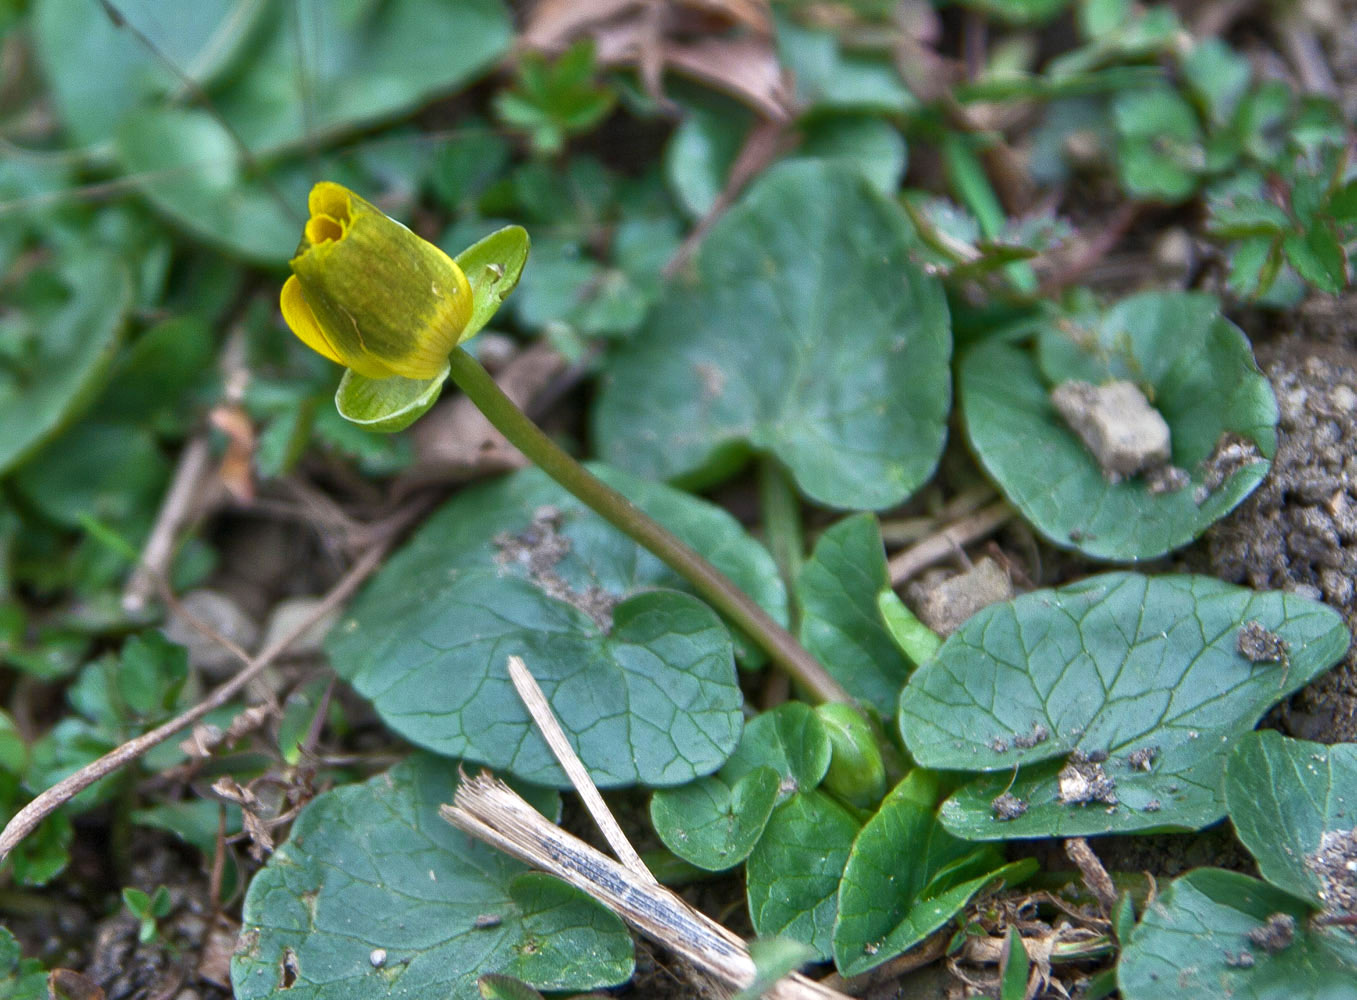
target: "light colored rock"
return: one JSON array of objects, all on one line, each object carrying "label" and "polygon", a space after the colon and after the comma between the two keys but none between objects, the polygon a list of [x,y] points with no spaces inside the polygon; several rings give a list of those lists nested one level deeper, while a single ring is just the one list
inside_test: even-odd
[{"label": "light colored rock", "polygon": [[[264,647],[270,646],[301,625],[303,621],[314,613],[321,600],[314,597],[297,597],[280,601],[271,612],[265,630]],[[323,652],[324,639],[339,619],[339,607],[334,607],[308,630],[291,643],[286,655],[297,656],[318,655]]]},{"label": "light colored rock", "polygon": [[1066,381],[1051,392],[1052,403],[1066,422],[1078,435],[1095,458],[1108,480],[1114,482],[1168,462],[1171,455],[1170,430],[1165,420],[1150,404],[1139,388],[1130,381],[1116,381],[1097,386],[1081,381]]},{"label": "light colored rock", "polygon": [[984,607],[1013,597],[1013,587],[1008,575],[993,559],[986,557],[976,562],[972,568],[959,574],[944,577],[939,574],[930,574],[909,588],[908,595],[920,620],[934,631],[944,636],[952,634],[969,618]]},{"label": "light colored rock", "polygon": [[[217,591],[201,588],[183,595],[179,602],[184,612],[248,652],[253,652],[259,636],[259,626],[232,599]],[[217,678],[233,674],[241,665],[239,658],[222,644],[191,625],[185,617],[172,612],[162,630],[166,638],[187,648],[190,665],[210,677]]]}]

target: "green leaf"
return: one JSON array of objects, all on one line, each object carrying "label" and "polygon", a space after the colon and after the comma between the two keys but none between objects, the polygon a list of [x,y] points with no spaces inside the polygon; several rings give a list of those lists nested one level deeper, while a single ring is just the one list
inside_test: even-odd
[{"label": "green leaf", "polygon": [[24,316],[32,326],[31,352],[19,369],[0,365],[0,425],[6,429],[0,437],[0,474],[8,470],[57,433],[89,402],[116,350],[133,294],[126,270],[112,254],[90,251],[66,255],[56,278],[67,294],[60,302],[35,304]]},{"label": "green leaf", "polygon": [[823,504],[855,509],[888,507],[905,498],[933,472],[945,436],[950,394],[950,324],[939,284],[911,262],[911,228],[903,212],[852,171],[818,162],[786,163],[766,173],[734,208],[716,224],[698,252],[694,270],[672,282],[646,327],[611,360],[594,413],[594,434],[604,458],[652,478],[712,482],[732,472],[752,448],[770,452],[782,460],[805,495]]},{"label": "green leaf", "polygon": [[540,990],[580,990],[617,984],[631,976],[632,942],[619,918],[580,892],[525,867],[461,833],[438,816],[439,804],[451,801],[456,788],[457,763],[418,754],[381,776],[322,794],[307,806],[284,844],[252,881],[244,904],[242,937],[232,961],[232,981],[238,1000],[273,997],[361,1000],[402,996],[437,996],[455,1000],[478,998],[476,975],[496,971],[524,980]]},{"label": "green leaf", "polygon": [[0,926],[0,997],[4,1000],[47,1000],[47,972],[38,959],[23,959],[20,945],[8,928]]},{"label": "green leaf", "polygon": [[878,117],[863,115],[829,115],[814,118],[802,128],[803,139],[796,151],[796,158],[811,158],[841,163],[857,169],[882,194],[889,196],[897,191],[907,163],[906,141],[894,126]]},{"label": "green leaf", "polygon": [[[1307,910],[1289,895],[1240,873],[1213,869],[1198,869],[1174,881],[1149,908],[1122,954],[1117,975],[1124,1000],[1215,1000],[1226,995],[1234,1000],[1335,1000],[1352,994],[1353,970],[1357,967],[1357,941],[1347,928],[1307,926]],[[1276,913],[1296,920],[1293,942],[1277,951],[1269,951],[1250,940],[1250,933],[1262,931],[1268,919]]]},{"label": "green leaf", "polygon": [[775,16],[776,40],[780,64],[790,71],[795,82],[797,107],[819,111],[833,110],[891,114],[911,111],[919,103],[904,85],[899,72],[890,59],[879,53],[845,52],[833,33],[800,26],[788,16]]},{"label": "green leaf", "polygon": [[1205,103],[1211,122],[1218,127],[1227,125],[1234,116],[1251,82],[1252,73],[1249,60],[1218,38],[1210,37],[1204,39],[1191,50],[1181,62],[1183,74],[1189,84]]},{"label": "green leaf", "polygon": [[745,727],[736,750],[718,773],[673,789],[659,789],[651,799],[650,815],[656,831],[667,847],[682,859],[709,871],[726,870],[746,858],[762,835],[775,806],[799,791],[811,791],[824,779],[832,761],[832,745],[826,728],[811,707],[791,700],[755,717]]},{"label": "green leaf", "polygon": [[1300,233],[1289,234],[1283,241],[1283,247],[1288,261],[1303,279],[1326,293],[1336,294],[1347,285],[1347,261],[1345,251],[1329,228],[1321,220],[1315,220]]},{"label": "green leaf", "polygon": [[729,172],[737,157],[753,119],[747,109],[731,101],[717,104],[709,98],[707,102],[689,108],[667,144],[664,155],[665,178],[680,204],[690,217],[698,220],[710,210],[725,187]]},{"label": "green leaf", "polygon": [[884,625],[876,604],[878,593],[889,586],[886,560],[877,519],[868,513],[843,519],[822,534],[796,582],[796,595],[800,612],[799,640],[854,697],[875,707],[885,718],[892,715],[910,668]]},{"label": "green leaf", "polygon": [[933,780],[916,772],[898,785],[858,834],[846,863],[838,893],[838,916],[832,939],[836,965],[845,976],[856,976],[897,956],[949,922],[1003,866],[1003,855],[994,847],[980,847],[946,833],[938,821],[934,804],[935,789],[920,788]]},{"label": "green leaf", "polygon": [[1357,179],[1344,184],[1330,195],[1327,202],[1326,211],[1328,216],[1335,223],[1341,225],[1349,225],[1357,221]]},{"label": "green leaf", "polygon": [[[41,0],[33,4],[33,30],[36,52],[64,122],[78,144],[91,145],[108,139],[123,115],[141,103],[177,94],[184,85],[165,63],[201,84],[208,82],[238,54],[243,43],[248,40],[268,4],[263,0],[201,0],[185,7],[174,0],[120,0],[110,5],[126,22],[119,26],[99,4],[72,4],[63,0]],[[144,34],[154,50],[133,33]]]},{"label": "green leaf", "polygon": [[1021,935],[1016,924],[1010,924],[1005,944],[1005,954],[1001,969],[1000,984],[1000,1000],[1025,1000],[1027,994],[1028,978],[1030,963]]},{"label": "green leaf", "polygon": [[[328,642],[335,669],[373,703],[387,724],[412,742],[451,756],[465,757],[544,783],[563,783],[565,777],[528,718],[504,671],[507,656],[519,654],[541,684],[580,756],[599,785],[677,785],[719,768],[735,747],[741,726],[741,699],[732,664],[730,635],[715,614],[693,597],[667,588],[683,587],[680,578],[535,469],[460,494],[435,515],[371,582]],[[711,559],[775,616],[786,619],[786,599],[770,557],[727,513],[689,495],[600,467],[597,473]]]},{"label": "green leaf", "polygon": [[[1266,730],[1245,735],[1226,762],[1224,797],[1236,833],[1258,862],[1259,871],[1268,882],[1309,902],[1312,907],[1337,909],[1322,873],[1327,855],[1346,853],[1348,858],[1357,858],[1357,841],[1353,837],[1354,807],[1357,803],[1357,744],[1328,745],[1289,739],[1276,732]],[[1347,875],[1347,885],[1353,885],[1352,874]]]},{"label": "green leaf", "polygon": [[650,812],[651,822],[661,839],[679,858],[708,871],[722,871],[733,867],[748,856],[761,836],[779,797],[779,775],[772,767],[760,766],[728,782],[721,774],[704,777],[678,788],[658,790],[651,799]]},{"label": "green leaf", "polygon": [[754,980],[744,989],[734,996],[731,1000],[760,1000],[780,980],[814,958],[814,950],[803,943],[786,938],[760,938],[749,943],[750,956],[755,963],[756,973]]},{"label": "green leaf", "polygon": [[812,791],[795,794],[775,810],[762,837],[749,858],[746,867],[748,908],[754,928],[760,936],[785,936],[809,945],[819,960],[828,959],[832,953],[832,935],[837,913],[838,886],[859,824],[847,811],[822,792]]},{"label": "green leaf", "polygon": [[[1226,809],[1220,786],[1227,753],[1270,706],[1323,672],[1348,648],[1349,636],[1338,615],[1326,606],[1283,592],[1256,593],[1206,577],[1112,573],[1057,589],[1037,591],[982,610],[946,641],[937,656],[917,670],[902,694],[899,721],[906,744],[920,766],[994,773],[966,785],[943,806],[942,818],[950,832],[974,840],[1125,832],[1159,827],[1198,828],[1220,819]],[[1115,784],[1115,801],[1061,801],[1058,774],[1075,749],[1090,757],[1108,756],[1099,766]],[[1241,627],[1254,621],[1288,645],[1287,663],[1249,660],[1240,650]],[[1006,790],[1028,805],[1025,814],[999,820],[990,802]]]},{"label": "green leaf", "polygon": [[1113,115],[1119,137],[1117,164],[1123,187],[1133,197],[1174,202],[1187,198],[1195,191],[1206,165],[1200,128],[1194,110],[1177,92],[1165,85],[1120,94],[1113,104]]},{"label": "green leaf", "polygon": [[[1257,368],[1244,333],[1219,314],[1214,298],[1197,294],[1152,292],[1131,296],[1090,320],[1071,318],[1041,327],[1036,356],[995,338],[981,343],[963,359],[959,381],[962,410],[971,444],[982,465],[1025,519],[1052,542],[1100,559],[1133,560],[1155,557],[1189,542],[1241,502],[1267,473],[1276,442],[1277,405],[1270,384]],[[1186,484],[1175,490],[1151,492],[1149,476],[1139,475],[1111,482],[1087,447],[1051,404],[1050,390],[1069,379],[1099,384],[1116,379],[1134,381],[1168,424],[1171,436],[1171,464],[1187,473]]]},{"label": "green leaf", "polygon": [[541,993],[514,977],[491,973],[478,978],[478,988],[482,1000],[544,1000]]},{"label": "green leaf", "polygon": [[455,259],[466,275],[472,290],[473,300],[472,315],[458,342],[464,342],[484,328],[519,282],[529,254],[531,238],[522,226],[510,225],[497,230],[456,255]]},{"label": "green leaf", "polygon": [[114,140],[119,158],[152,204],[197,238],[259,264],[280,264],[293,254],[304,218],[306,180],[298,168],[272,173],[267,181],[251,177],[227,128],[205,111],[169,106],[156,106],[130,110],[119,126]]},{"label": "green leaf", "polygon": [[450,369],[446,365],[442,373],[428,380],[416,380],[397,376],[381,379],[372,379],[346,368],[335,395],[335,407],[344,419],[369,431],[392,433],[405,429],[431,408],[438,399]]},{"label": "green leaf", "polygon": [[170,474],[170,467],[153,436],[143,427],[86,420],[68,429],[47,448],[18,469],[13,482],[26,499],[54,521],[68,528],[81,528],[88,519],[129,531],[139,539],[143,531],[149,531],[150,521]]}]

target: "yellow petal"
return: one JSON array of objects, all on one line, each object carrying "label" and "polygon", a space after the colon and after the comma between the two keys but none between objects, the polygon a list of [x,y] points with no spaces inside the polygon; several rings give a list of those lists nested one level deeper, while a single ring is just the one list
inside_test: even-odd
[{"label": "yellow petal", "polygon": [[348,189],[334,182],[323,181],[314,185],[308,197],[308,209],[311,216],[325,215],[343,223],[347,223],[350,215],[351,193]]},{"label": "yellow petal", "polygon": [[281,293],[280,302],[283,318],[288,326],[300,340],[313,350],[340,365],[347,364],[331,346],[305,299],[295,274],[286,280]]}]

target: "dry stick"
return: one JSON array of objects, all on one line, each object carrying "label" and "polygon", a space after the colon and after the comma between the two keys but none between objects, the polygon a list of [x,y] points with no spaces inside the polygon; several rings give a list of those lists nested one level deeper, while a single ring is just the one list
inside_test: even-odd
[{"label": "dry stick", "polygon": [[138,563],[123,593],[122,606],[126,612],[134,614],[144,610],[157,588],[157,581],[165,576],[170,564],[179,530],[190,516],[203,482],[210,470],[210,447],[206,435],[197,435],[183,449],[174,477]]},{"label": "dry stick", "polygon": [[[681,897],[659,884],[629,843],[561,729],[539,686],[519,656],[508,658],[509,676],[551,749],[609,843],[624,863],[620,864],[549,822],[501,781],[486,773],[460,782],[452,805],[440,806],[440,815],[459,829],[532,866],[552,874],[604,903],[640,931],[722,981],[741,989],[754,981],[757,971],[743,939],[687,904]],[[844,995],[795,973],[770,987],[763,995],[780,1000],[834,1000]]]},{"label": "dry stick", "polygon": [[1065,854],[1078,866],[1084,884],[1096,899],[1106,914],[1112,914],[1118,901],[1118,895],[1113,880],[1084,837],[1066,839],[1064,843]]},{"label": "dry stick", "polygon": [[219,687],[195,707],[154,729],[123,744],[39,794],[14,816],[0,834],[0,863],[49,814],[89,786],[119,769],[230,701],[291,645],[352,593],[378,566],[395,536],[393,531],[391,536],[375,544],[360,556],[353,566],[325,596],[316,608],[287,633],[258,654],[232,679]]},{"label": "dry stick", "polygon": [[953,554],[957,548],[976,541],[990,534],[1012,517],[1012,510],[1005,501],[997,501],[964,518],[955,522],[942,531],[895,555],[888,563],[888,571],[892,586],[899,586],[923,569]]},{"label": "dry stick", "polygon": [[555,717],[542,690],[520,656],[510,655],[507,662],[508,673],[518,693],[552,752],[563,769],[617,858],[638,877],[658,884],[627,838],[605,803]]}]

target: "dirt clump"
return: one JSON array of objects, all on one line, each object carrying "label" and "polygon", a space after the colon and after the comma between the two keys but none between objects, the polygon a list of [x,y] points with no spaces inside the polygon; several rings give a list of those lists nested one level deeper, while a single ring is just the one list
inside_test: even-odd
[{"label": "dirt clump", "polygon": [[1306,857],[1306,865],[1321,878],[1322,885],[1318,894],[1328,913],[1337,916],[1348,916],[1357,914],[1357,828],[1344,831],[1327,831],[1323,836],[1317,851]]},{"label": "dirt clump", "polygon": [[1001,822],[1010,821],[1024,815],[1028,808],[1028,803],[1007,791],[992,799],[991,806],[996,820]]},{"label": "dirt clump", "polygon": [[1251,943],[1271,953],[1283,951],[1291,945],[1294,940],[1297,920],[1289,914],[1278,912],[1269,916],[1264,924],[1249,932],[1248,938]]},{"label": "dirt clump", "polygon": [[518,534],[502,532],[493,539],[497,548],[496,561],[502,565],[517,565],[526,569],[528,577],[547,596],[569,604],[590,617],[603,633],[610,632],[613,624],[612,612],[621,599],[595,584],[582,588],[575,588],[557,571],[557,567],[571,551],[572,545],[569,538],[560,533],[564,515],[556,507],[544,506],[537,509],[528,527]]},{"label": "dirt clump", "polygon": [[[1261,589],[1281,589],[1326,602],[1343,614],[1350,629],[1357,625],[1357,443],[1357,352],[1292,336],[1266,345],[1258,350],[1260,364],[1274,386],[1280,410],[1278,447],[1271,471],[1255,492],[1230,516],[1212,528],[1205,541],[1210,571],[1223,579]],[[1292,736],[1324,742],[1357,740],[1357,664],[1350,649],[1344,662],[1297,694],[1283,714],[1283,726]]]},{"label": "dirt clump", "polygon": [[1289,651],[1289,644],[1277,634],[1269,630],[1258,620],[1250,620],[1242,625],[1237,633],[1236,646],[1239,653],[1252,663],[1287,663]]},{"label": "dirt clump", "polygon": [[985,557],[978,560],[970,569],[954,575],[945,570],[932,571],[908,587],[907,595],[919,619],[932,630],[943,636],[949,636],[978,611],[992,604],[1011,599],[1014,595],[1014,589],[1008,573],[993,559]]},{"label": "dirt clump", "polygon": [[1076,748],[1070,755],[1065,765],[1057,776],[1060,802],[1067,804],[1084,805],[1096,802],[1111,806],[1116,805],[1119,801],[1116,791],[1116,782],[1105,770],[1100,761]]}]

